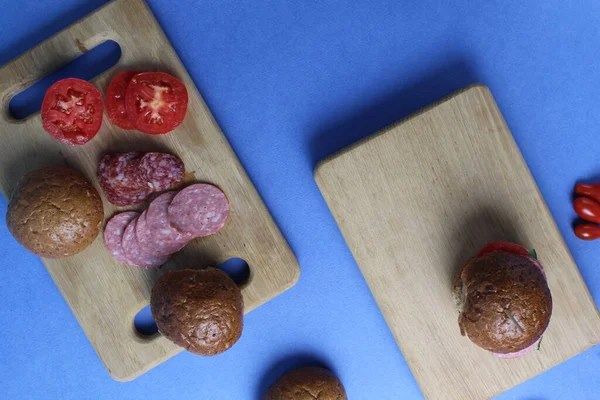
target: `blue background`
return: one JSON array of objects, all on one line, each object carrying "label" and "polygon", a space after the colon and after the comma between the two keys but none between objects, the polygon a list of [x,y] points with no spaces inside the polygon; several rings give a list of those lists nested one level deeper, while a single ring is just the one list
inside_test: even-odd
[{"label": "blue background", "polygon": [[[340,376],[351,399],[418,399],[422,396],[329,212],[312,177],[312,169],[320,158],[470,83],[481,82],[490,87],[596,301],[600,301],[599,243],[578,241],[572,234],[573,213],[571,205],[573,183],[600,175],[599,105],[600,91],[600,3],[596,0],[455,0],[289,1],[223,0],[188,1],[150,0],[150,5],[297,256],[303,272],[297,286],[248,315],[242,339],[228,353],[209,359],[182,353],[128,384],[112,381],[38,258],[24,251],[10,236],[4,223],[0,224],[0,325],[0,398],[22,399],[256,399],[278,374],[293,366],[315,363],[327,365]],[[103,4],[100,0],[0,0],[0,65]],[[591,399],[600,397],[600,349],[596,347],[498,397],[502,399]],[[0,200],[0,215],[6,212],[6,200]]]}]

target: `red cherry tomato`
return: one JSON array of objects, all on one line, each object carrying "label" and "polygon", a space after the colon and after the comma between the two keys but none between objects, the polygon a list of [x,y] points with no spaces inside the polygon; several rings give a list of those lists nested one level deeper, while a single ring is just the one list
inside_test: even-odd
[{"label": "red cherry tomato", "polygon": [[524,247],[517,244],[512,243],[503,241],[498,241],[487,244],[483,247],[477,255],[478,257],[491,252],[504,252],[511,253],[519,255],[530,256],[529,251]]},{"label": "red cherry tomato", "polygon": [[583,240],[594,240],[600,238],[600,226],[590,223],[583,223],[576,226],[574,230],[576,236]]},{"label": "red cherry tomato", "polygon": [[108,117],[113,124],[123,129],[130,130],[135,128],[133,124],[129,119],[126,112],[125,98],[127,86],[131,80],[138,72],[134,71],[123,71],[114,77],[107,88],[106,97],[106,106]]},{"label": "red cherry tomato", "polygon": [[594,200],[585,197],[581,197],[574,200],[573,205],[574,209],[578,216],[588,221],[600,223],[600,204]]},{"label": "red cherry tomato", "polygon": [[148,72],[135,75],[127,87],[126,96],[126,113],[136,129],[149,134],[163,134],[171,131],[181,124],[187,111],[188,99],[187,91],[182,82],[169,74],[157,72]]},{"label": "red cherry tomato", "polygon": [[600,184],[577,184],[575,188],[575,193],[584,196],[591,198],[596,201],[600,202]]},{"label": "red cherry tomato", "polygon": [[53,137],[62,143],[72,145],[81,145],[86,143],[94,137],[101,127],[103,112],[103,105],[101,93],[89,82],[74,78],[68,78],[56,82],[47,90],[42,103],[41,114],[43,128]]}]

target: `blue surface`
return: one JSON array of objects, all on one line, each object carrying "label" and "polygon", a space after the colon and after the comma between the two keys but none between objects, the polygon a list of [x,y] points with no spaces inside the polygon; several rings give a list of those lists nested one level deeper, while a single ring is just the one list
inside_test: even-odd
[{"label": "blue surface", "polygon": [[[490,87],[597,303],[600,299],[599,243],[583,243],[572,236],[571,192],[575,181],[600,175],[599,107],[600,85],[600,3],[596,0],[409,1],[395,0],[348,1],[336,0],[291,1],[221,0],[187,1],[149,0],[153,10],[299,259],[303,274],[295,287],[247,316],[243,338],[228,353],[212,358],[201,358],[183,352],[129,384],[112,381],[38,258],[25,252],[0,223],[0,321],[3,333],[0,342],[0,398],[22,399],[256,399],[278,374],[293,366],[315,363],[326,364],[340,376],[351,399],[418,399],[422,396],[339,232],[311,176],[315,161],[467,84],[480,81]],[[0,0],[0,65],[104,3],[98,0]],[[596,347],[504,394],[499,399],[597,399],[600,382],[600,349]],[[0,199],[0,214],[4,215],[7,203]]]}]

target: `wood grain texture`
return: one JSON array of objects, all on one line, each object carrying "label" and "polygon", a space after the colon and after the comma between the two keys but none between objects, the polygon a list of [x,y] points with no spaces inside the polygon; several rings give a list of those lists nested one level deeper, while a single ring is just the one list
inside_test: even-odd
[{"label": "wood grain texture", "polygon": [[[492,397],[560,363],[597,343],[600,338],[600,317],[588,290],[488,89],[482,86],[473,86],[428,109],[373,136],[321,162],[315,170],[316,180],[403,354],[426,397],[432,399],[480,399]],[[554,303],[553,315],[540,350],[519,359],[502,360],[477,347],[459,333],[456,310],[451,297],[451,284],[459,268],[486,243],[495,240],[509,240],[536,250],[546,269]]]},{"label": "wood grain texture", "polygon": [[[71,258],[60,260],[43,259],[44,263],[109,372],[116,380],[130,380],[179,352],[179,348],[158,334],[151,337],[139,336],[133,325],[133,318],[138,311],[148,304],[152,285],[167,269],[214,266],[232,257],[241,257],[249,263],[250,279],[242,289],[246,313],[264,303],[293,285],[299,277],[299,267],[294,256],[179,59],[144,1],[140,0],[118,0],[110,3],[0,68],[0,100],[3,110],[0,119],[0,189],[7,198],[18,180],[26,171],[49,165],[68,165],[80,171],[99,189],[95,176],[98,158],[106,151],[168,151],[181,157],[188,171],[193,171],[188,180],[214,183],[225,191],[231,203],[231,215],[227,225],[219,234],[192,242],[159,270],[143,270],[118,264],[107,252],[100,236],[85,251]],[[15,94],[66,63],[106,40],[114,40],[121,46],[122,55],[116,66],[90,81],[104,93],[113,75],[125,69],[168,72],[180,78],[189,89],[189,108],[183,124],[170,134],[153,136],[133,131],[123,131],[111,124],[105,114],[102,128],[96,137],[84,146],[70,147],[60,144],[43,131],[39,113],[21,121],[12,120],[8,113],[8,103]],[[104,201],[106,219],[121,210]]]}]

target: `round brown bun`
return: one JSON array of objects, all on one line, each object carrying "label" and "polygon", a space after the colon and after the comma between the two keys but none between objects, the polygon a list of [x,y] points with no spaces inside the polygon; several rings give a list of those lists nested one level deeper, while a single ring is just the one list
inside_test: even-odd
[{"label": "round brown bun", "polygon": [[236,343],[241,335],[243,327],[243,300],[240,290],[233,280],[223,271],[215,269],[208,270],[183,270],[167,272],[157,281],[152,290],[151,297],[151,311],[160,332],[164,336],[176,344],[195,354],[206,356],[212,356],[226,351]]},{"label": "round brown bun", "polygon": [[9,230],[18,242],[30,251],[42,257],[51,258],[61,258],[71,256],[83,250],[92,243],[100,231],[104,216],[102,201],[96,189],[79,173],[71,169],[63,167],[48,167],[26,173],[19,181],[8,206],[6,219]]},{"label": "round brown bun", "polygon": [[500,251],[493,251],[473,258],[462,267],[454,283],[453,293],[459,312],[459,323],[461,334],[466,336],[475,344],[504,358],[518,357],[531,350],[541,337],[548,326],[552,311],[552,297],[541,265],[534,257]]},{"label": "round brown bun", "polygon": [[340,380],[327,369],[318,367],[306,367],[290,371],[280,377],[267,391],[262,400],[347,400],[346,392]]}]

